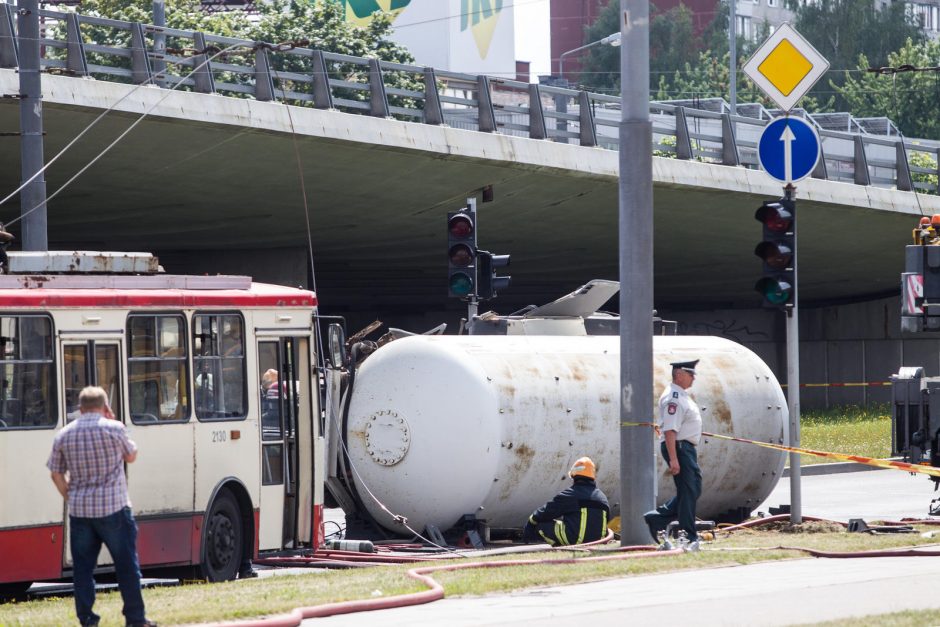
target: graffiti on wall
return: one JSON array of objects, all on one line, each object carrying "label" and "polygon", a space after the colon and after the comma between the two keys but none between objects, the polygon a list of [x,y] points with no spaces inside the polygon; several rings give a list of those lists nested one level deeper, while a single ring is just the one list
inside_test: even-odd
[{"label": "graffiti on wall", "polygon": [[766,341],[771,339],[769,334],[763,331],[752,330],[747,324],[734,320],[714,320],[710,322],[679,322],[678,327],[678,335],[710,335],[722,337],[736,341],[740,343],[759,341]]}]

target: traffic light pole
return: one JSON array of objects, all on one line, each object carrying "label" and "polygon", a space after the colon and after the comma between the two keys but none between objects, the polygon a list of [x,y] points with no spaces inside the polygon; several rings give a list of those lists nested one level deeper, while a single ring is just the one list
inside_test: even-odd
[{"label": "traffic light pole", "polygon": [[[797,257],[797,220],[793,222],[793,306],[787,310],[786,334],[787,338],[787,396],[789,412],[789,447],[800,447],[800,402],[799,349]],[[801,500],[801,470],[799,454],[791,452],[789,457],[790,465],[790,523],[797,524],[802,523]],[[789,183],[784,189],[785,198],[795,202],[795,187]]]}]

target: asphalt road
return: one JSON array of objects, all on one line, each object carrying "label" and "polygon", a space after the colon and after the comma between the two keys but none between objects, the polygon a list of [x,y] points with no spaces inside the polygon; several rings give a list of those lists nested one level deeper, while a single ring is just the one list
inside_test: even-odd
[{"label": "asphalt road", "polygon": [[[427,605],[306,621],[304,625],[351,626],[374,622],[385,627],[438,625],[463,626],[600,624],[660,625],[689,623],[697,626],[724,625],[795,625],[842,618],[859,617],[908,609],[940,608],[934,585],[940,575],[940,557],[909,557],[868,559],[806,559],[625,578],[585,584],[551,587],[477,598],[447,599]],[[862,518],[868,521],[925,516],[934,491],[931,481],[896,471],[879,471],[802,477],[803,514],[838,520]],[[789,479],[783,479],[759,510],[789,502]]]}]

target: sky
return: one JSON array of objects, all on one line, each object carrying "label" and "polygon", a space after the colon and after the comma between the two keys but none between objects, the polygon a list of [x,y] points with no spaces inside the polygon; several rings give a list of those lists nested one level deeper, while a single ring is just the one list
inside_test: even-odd
[{"label": "sky", "polygon": [[550,61],[550,0],[513,0],[515,33],[515,60],[531,62],[530,71],[533,82],[537,82],[539,75],[547,75],[551,74]]}]

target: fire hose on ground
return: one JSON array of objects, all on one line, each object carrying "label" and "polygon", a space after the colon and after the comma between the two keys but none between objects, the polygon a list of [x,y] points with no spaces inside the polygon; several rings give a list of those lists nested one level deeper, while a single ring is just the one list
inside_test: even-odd
[{"label": "fire hose on ground", "polygon": [[[407,576],[426,585],[427,590],[384,598],[347,601],[295,608],[289,613],[251,620],[215,623],[213,627],[295,627],[306,619],[425,604],[445,598],[444,588],[432,577],[433,573],[470,569],[536,565],[554,566],[618,560],[674,556],[686,552],[681,549],[659,550],[649,545],[637,545],[605,550],[611,554],[554,559],[532,559],[485,562],[478,561],[429,566],[427,562],[450,557],[448,553],[441,557],[411,556],[359,556],[376,561],[351,561],[357,566],[419,562],[423,564],[407,571]],[[776,546],[764,550],[798,551],[818,558],[932,557],[940,556],[940,550],[928,550],[912,548],[844,552],[824,551],[802,547]],[[788,520],[787,514],[748,521],[737,525],[716,529],[715,533],[722,534]],[[584,550],[588,546],[601,546],[612,539],[612,533],[605,539],[587,544],[568,547],[531,547],[532,552],[566,550]],[[908,520],[888,522],[884,525],[939,524],[936,520]],[[804,522],[827,522],[845,527],[846,523],[804,515]],[[343,561],[349,557],[342,551],[331,551],[334,560]],[[328,562],[326,557],[317,562],[292,562],[320,566]],[[273,558],[280,560],[293,560],[297,558]],[[280,566],[288,563],[281,561]]]}]

